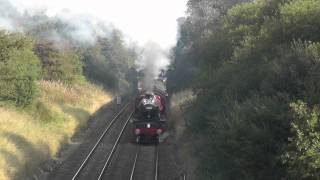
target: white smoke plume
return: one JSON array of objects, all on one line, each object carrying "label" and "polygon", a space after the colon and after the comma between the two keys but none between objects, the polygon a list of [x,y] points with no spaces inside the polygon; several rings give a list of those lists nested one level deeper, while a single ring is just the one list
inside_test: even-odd
[{"label": "white smoke plume", "polygon": [[52,28],[47,31],[41,32],[43,37],[48,40],[53,42],[59,46],[64,43],[63,41],[67,38],[79,43],[87,44],[91,45],[95,43],[98,37],[107,37],[111,34],[114,27],[103,22],[94,17],[87,14],[74,14],[69,11],[65,9],[60,11],[54,11],[51,9],[24,9],[22,12],[17,10],[15,6],[7,0],[0,0],[0,30],[3,29],[13,32],[20,32],[27,33],[27,31],[33,28],[42,24],[59,23],[63,25],[58,32],[56,29]]},{"label": "white smoke plume", "polygon": [[141,53],[140,57],[136,62],[138,69],[139,70],[144,72],[143,82],[143,89],[150,90],[153,88],[155,80],[160,73],[162,69],[166,70],[170,63],[170,58],[169,60],[167,51],[163,50],[157,43],[150,41],[145,44],[144,48]]},{"label": "white smoke plume", "polygon": [[9,31],[15,31],[16,28],[15,27],[14,21],[11,19],[16,18],[18,18],[19,13],[18,12],[8,1],[4,0],[0,0],[0,27],[1,27]]},{"label": "white smoke plume", "polygon": [[96,41],[98,37],[105,37],[105,36],[109,37],[112,32],[113,27],[110,25],[107,26],[104,22],[100,21],[96,18],[87,14],[79,14],[75,15],[66,10],[56,14],[54,17],[55,18],[66,24],[68,24],[69,27],[66,33],[75,41],[81,43],[85,43],[94,44]]},{"label": "white smoke plume", "polygon": [[[98,37],[110,37],[115,29],[113,26],[105,23],[109,18],[114,18],[115,22],[122,26],[122,30],[131,32],[131,36],[135,37],[134,41],[137,40],[139,45],[144,44],[148,39],[152,39],[160,44],[150,41],[145,44],[143,50],[141,50],[140,57],[136,62],[137,69],[144,71],[144,85],[149,88],[153,87],[154,80],[163,68],[165,71],[170,63],[169,52],[169,48],[175,45],[175,30],[176,22],[169,20],[180,16],[182,8],[185,0],[169,1],[171,0],[160,1],[156,1],[161,7],[155,6],[152,1],[146,0],[137,2],[129,0],[125,2],[136,8],[129,6],[124,7],[117,0],[115,8],[111,9],[113,3],[109,2],[109,8],[110,14],[101,12],[106,10],[102,7],[96,16],[104,18],[103,22],[88,14],[75,14],[74,10],[60,9],[66,7],[73,8],[71,0],[65,3],[70,5],[64,7],[63,0],[59,1],[59,8],[56,9],[49,6],[42,9],[30,8],[34,6],[25,7],[17,2],[23,2],[23,0],[0,0],[0,29],[6,29],[10,31],[15,31],[28,33],[32,36],[33,34],[38,37],[54,42],[57,48],[64,49],[63,44],[67,45],[71,38],[73,44],[94,44]],[[28,0],[32,5],[37,6],[42,0]],[[161,9],[165,9],[171,12],[166,15],[162,13]],[[91,7],[91,15],[95,10],[100,8],[96,6]],[[84,11],[78,11],[78,13],[90,12]],[[59,29],[53,28],[57,25],[58,23]],[[54,4],[55,1],[46,1]],[[93,4],[99,4],[97,0]],[[151,18],[147,18],[149,13]],[[46,31],[46,26],[50,27]],[[147,12],[142,10],[148,10]]]},{"label": "white smoke plume", "polygon": [[0,27],[2,27],[7,30],[12,31],[16,30],[15,29],[13,25],[11,20],[9,19],[11,18],[0,17]]}]

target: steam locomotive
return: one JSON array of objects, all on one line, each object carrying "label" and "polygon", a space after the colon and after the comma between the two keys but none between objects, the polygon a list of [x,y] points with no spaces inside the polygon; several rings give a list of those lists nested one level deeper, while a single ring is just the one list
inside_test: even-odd
[{"label": "steam locomotive", "polygon": [[135,111],[133,116],[134,130],[135,135],[137,143],[146,143],[153,142],[157,144],[159,143],[159,139],[160,135],[164,133],[166,129],[166,99],[167,93],[157,89],[153,89],[152,91],[143,91],[137,96],[135,104]]}]

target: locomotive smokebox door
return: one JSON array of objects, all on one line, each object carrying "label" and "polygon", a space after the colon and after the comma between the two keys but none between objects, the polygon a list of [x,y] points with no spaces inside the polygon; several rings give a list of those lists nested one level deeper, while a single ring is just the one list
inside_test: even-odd
[{"label": "locomotive smokebox door", "polygon": [[116,100],[118,106],[119,105],[121,104],[121,96],[116,96]]}]

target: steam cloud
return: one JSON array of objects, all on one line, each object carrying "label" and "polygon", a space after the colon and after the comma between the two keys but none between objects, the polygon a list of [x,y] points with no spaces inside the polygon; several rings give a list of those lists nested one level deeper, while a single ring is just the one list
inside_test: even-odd
[{"label": "steam cloud", "polygon": [[46,32],[44,31],[42,36],[46,39],[52,41],[57,45],[62,44],[64,39],[68,38],[74,41],[79,43],[83,43],[94,44],[98,37],[102,37],[109,36],[114,28],[110,25],[107,26],[105,23],[100,21],[96,18],[89,15],[73,15],[70,11],[66,10],[52,14],[51,10],[46,10],[28,9],[23,12],[19,12],[16,7],[7,0],[0,0],[0,30],[4,29],[8,31],[19,32],[26,32],[31,30],[31,35],[33,28],[42,24],[44,25],[52,23],[60,24],[62,26],[59,31],[52,29]]},{"label": "steam cloud", "polygon": [[10,31],[14,31],[15,29],[12,19],[14,18],[18,18],[18,12],[8,1],[4,0],[0,0],[0,27],[1,27]]},{"label": "steam cloud", "polygon": [[170,61],[168,57],[168,53],[164,50],[156,43],[152,41],[148,41],[145,45],[143,50],[142,50],[140,58],[136,61],[136,64],[138,68],[138,70],[142,70],[144,73],[144,78],[142,82],[143,84],[143,88],[147,90],[151,90],[153,88],[154,84],[154,79],[158,76],[162,69],[165,71],[170,63]]},{"label": "steam cloud", "polygon": [[[28,33],[32,35],[32,33],[39,33],[35,35],[53,42],[56,46],[56,48],[64,48],[63,45],[68,43],[70,39],[74,42],[89,44],[94,44],[98,37],[110,37],[114,28],[112,25],[108,25],[87,14],[77,15],[72,14],[69,10],[63,10],[59,12],[55,12],[51,9],[44,10],[34,9],[28,9],[23,12],[17,10],[15,6],[7,0],[0,0],[0,30],[5,29],[9,31]],[[157,43],[150,41],[146,43],[141,51],[140,56],[136,62],[137,69],[144,71],[144,75],[143,84],[145,89],[151,89],[154,85],[154,79],[158,76],[162,69],[165,71],[170,63],[168,56],[168,51],[163,49]],[[39,32],[33,30],[39,26],[50,26],[51,24],[60,26],[58,30],[54,28],[50,27],[48,29],[44,29]]]}]

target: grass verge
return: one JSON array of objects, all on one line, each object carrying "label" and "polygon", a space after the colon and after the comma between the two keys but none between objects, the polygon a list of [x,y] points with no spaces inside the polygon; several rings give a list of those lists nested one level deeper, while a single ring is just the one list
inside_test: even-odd
[{"label": "grass verge", "polygon": [[11,107],[0,107],[0,180],[19,179],[22,177],[30,175],[39,165],[50,158],[54,158],[57,153],[63,144],[69,140],[80,126],[85,125],[90,116],[103,105],[112,100],[112,95],[105,92],[101,88],[89,83],[84,83],[80,85],[67,85],[58,82],[40,81],[39,86],[41,91],[39,99],[34,105],[22,110]]},{"label": "grass verge", "polygon": [[197,147],[202,141],[196,137],[192,132],[190,128],[191,114],[193,106],[193,103],[196,97],[191,90],[185,90],[172,94],[170,101],[170,115],[171,123],[174,123],[174,139],[176,147],[176,154],[181,164],[183,170],[188,180],[194,180],[198,179],[197,171],[197,167],[199,164],[198,160],[196,156],[197,152],[198,152]]}]

